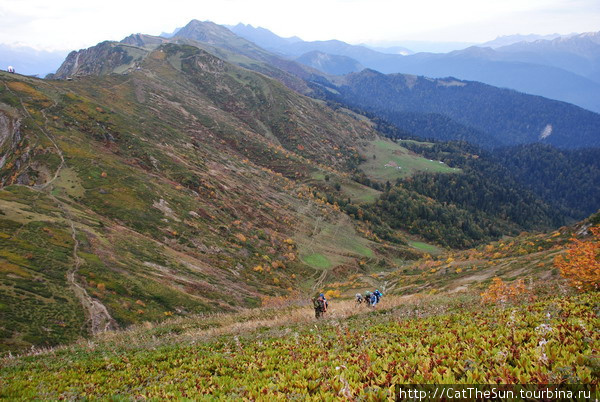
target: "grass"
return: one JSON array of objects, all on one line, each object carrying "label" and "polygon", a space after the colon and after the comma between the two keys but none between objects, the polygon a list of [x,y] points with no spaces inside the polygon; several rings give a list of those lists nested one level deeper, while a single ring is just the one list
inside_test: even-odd
[{"label": "grass", "polygon": [[254,310],[246,313],[171,320],[160,326],[141,326],[126,332],[108,333],[88,342],[13,359],[3,359],[0,364],[0,397],[7,398],[184,398],[206,399],[225,398],[271,399],[276,398],[328,399],[349,398],[393,400],[395,384],[408,383],[460,384],[465,383],[598,383],[598,359],[593,352],[600,340],[597,330],[598,318],[592,311],[600,306],[593,294],[545,298],[538,302],[513,305],[509,308],[482,307],[474,294],[450,298],[443,296],[384,297],[377,311],[356,308],[353,301],[331,301],[331,309],[324,320],[316,321],[309,307]]},{"label": "grass", "polygon": [[63,192],[69,196],[75,198],[80,198],[84,196],[85,190],[81,184],[81,181],[74,170],[70,168],[62,168],[54,184],[55,188],[60,189],[59,191]]},{"label": "grass", "polygon": [[299,253],[305,263],[315,268],[322,269],[327,269],[346,264],[355,264],[358,259],[365,258],[372,258],[375,254],[371,248],[371,243],[367,240],[361,237],[355,229],[352,222],[349,218],[341,218],[335,222],[317,221],[314,226],[306,229],[307,234],[299,235],[295,237],[298,243]]},{"label": "grass", "polygon": [[416,241],[409,241],[410,246],[422,251],[429,253],[433,255],[437,255],[441,253],[442,251],[437,247],[433,245],[427,243]]},{"label": "grass", "polygon": [[376,140],[369,143],[369,145],[363,148],[361,152],[365,155],[366,160],[360,167],[365,173],[369,177],[378,181],[383,182],[389,181],[392,182],[399,178],[405,178],[410,176],[419,171],[424,171],[434,173],[458,173],[461,169],[451,168],[439,161],[433,161],[417,155],[403,147],[389,140]]},{"label": "grass", "polygon": [[322,254],[318,253],[314,253],[306,255],[302,256],[302,254],[300,257],[303,262],[313,267],[321,269],[329,269],[332,265],[331,261],[327,257]]},{"label": "grass", "polygon": [[381,192],[371,188],[358,183],[351,182],[341,184],[341,190],[346,197],[350,198],[352,202],[357,203],[373,203],[378,199]]}]

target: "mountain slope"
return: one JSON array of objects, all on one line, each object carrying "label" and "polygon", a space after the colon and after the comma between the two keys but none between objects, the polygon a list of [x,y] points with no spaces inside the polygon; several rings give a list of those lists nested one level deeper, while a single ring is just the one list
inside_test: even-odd
[{"label": "mountain slope", "polygon": [[304,54],[297,58],[296,61],[329,74],[334,75],[341,75],[361,71],[364,67],[357,61],[348,57],[328,54],[316,51],[312,51]]},{"label": "mountain slope", "polygon": [[[333,92],[327,88],[322,90],[323,96],[336,99],[380,115],[400,128],[419,135],[444,140],[466,140],[490,147],[500,144],[511,145],[525,143],[542,142],[565,148],[593,147],[600,145],[600,115],[569,104],[498,88],[475,82],[462,81],[451,78],[437,80],[421,77],[397,74],[385,75],[372,70],[364,70],[359,73],[351,74],[337,81]],[[475,131],[471,132],[458,132],[440,123],[437,130],[420,132],[419,127],[427,128],[426,121],[421,120],[415,125],[409,125],[413,114],[438,115],[444,116]]]},{"label": "mountain slope", "polygon": [[87,49],[71,52],[56,73],[51,78],[64,79],[79,75],[94,75],[112,73],[122,74],[133,68],[152,50],[165,43],[187,44],[204,50],[219,58],[242,67],[261,73],[276,79],[295,91],[308,94],[311,90],[304,80],[315,81],[325,80],[323,73],[300,63],[277,56],[234,34],[225,27],[209,22],[204,22],[193,20],[170,38],[159,37],[142,34],[131,35],[119,42],[106,41]]},{"label": "mountain slope", "polygon": [[[564,229],[547,235],[523,235],[459,254],[452,253],[422,260],[391,273],[362,277],[351,276],[347,281],[331,284],[328,292],[349,297],[332,298],[325,318],[315,321],[311,307],[292,299],[270,307],[241,313],[173,319],[158,325],[140,325],[125,332],[120,331],[61,348],[4,358],[0,370],[0,398],[23,398],[102,397],[135,393],[139,398],[195,398],[206,395],[210,398],[239,399],[313,398],[326,399],[353,398],[402,399],[395,381],[465,384],[463,396],[475,387],[474,381],[493,385],[497,382],[529,384],[531,392],[561,379],[564,395],[570,390],[588,390],[593,398],[598,396],[595,349],[600,339],[596,330],[598,301],[595,293],[573,294],[552,268],[552,258],[563,253],[570,234],[586,240],[582,230]],[[385,293],[376,309],[354,303],[353,294],[374,287],[382,288]],[[484,299],[479,293],[495,295],[489,289],[498,283],[502,285],[495,298]],[[458,392],[463,386],[453,385],[452,390]],[[239,371],[241,365],[251,370]]]},{"label": "mountain slope", "polygon": [[413,74],[439,78],[450,76],[465,80],[477,81],[498,87],[514,89],[526,93],[545,97],[571,103],[595,112],[600,112],[600,87],[597,82],[573,72],[549,65],[544,65],[541,58],[525,61],[515,60],[503,53],[490,49],[473,47],[467,49],[446,54],[417,54],[404,57],[374,66],[362,63],[366,66],[385,73],[398,73]]},{"label": "mountain slope", "polygon": [[[383,258],[402,249],[384,242],[375,243],[358,230],[362,226],[316,196],[306,183],[316,176],[326,176],[342,184],[349,182],[343,173],[357,156],[350,144],[373,139],[376,135],[369,125],[291,91],[274,80],[227,63],[195,47],[167,44],[149,53],[129,73],[81,77],[72,81],[43,81],[2,73],[0,89],[1,167],[0,240],[1,334],[3,350],[62,343],[87,333],[138,322],[207,311],[222,311],[261,305],[261,297],[288,294],[309,288],[316,280],[358,269],[360,259]],[[325,246],[312,245],[314,236],[331,226],[339,235]],[[302,259],[315,253],[326,255],[332,265],[323,268],[304,263]]]},{"label": "mountain slope", "polygon": [[[583,34],[578,36],[557,38],[552,41],[541,40],[530,43],[526,42],[496,49],[472,46],[466,49],[445,53],[419,53],[407,55],[389,54],[364,47],[352,45],[336,40],[307,42],[303,41],[288,42],[280,38],[276,41],[272,32],[269,40],[263,41],[261,36],[251,35],[247,29],[235,31],[239,35],[255,41],[258,45],[291,57],[298,57],[308,52],[317,51],[324,53],[349,57],[357,61],[366,68],[373,69],[386,74],[395,73],[411,74],[439,78],[450,76],[465,80],[478,81],[491,85],[514,89],[518,91],[571,103],[596,112],[600,112],[600,87],[597,80],[598,66],[598,52],[594,34]],[[552,43],[555,45],[542,46],[543,43]],[[583,59],[581,54],[585,54],[587,58]],[[554,50],[549,52],[548,46]]]},{"label": "mountain slope", "polygon": [[252,25],[240,23],[234,26],[225,26],[237,35],[250,41],[267,50],[276,50],[276,49],[289,44],[302,41],[301,39],[297,37],[283,38],[275,34],[269,30],[261,27],[253,27]]}]

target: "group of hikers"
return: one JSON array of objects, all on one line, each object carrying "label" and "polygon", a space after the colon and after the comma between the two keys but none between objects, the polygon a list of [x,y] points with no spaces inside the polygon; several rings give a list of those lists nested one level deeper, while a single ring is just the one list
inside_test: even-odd
[{"label": "group of hikers", "polygon": [[[380,300],[383,295],[377,288],[374,292],[367,291],[364,296],[359,293],[357,293],[355,297],[356,305],[358,306],[362,304],[369,306],[373,308],[378,304]],[[328,310],[328,302],[324,294],[320,293],[317,297],[313,298],[313,305],[315,312],[315,317],[318,318],[322,317]]]},{"label": "group of hikers", "polygon": [[378,304],[380,300],[383,295],[377,288],[374,292],[367,291],[364,296],[364,297],[359,293],[357,293],[355,297],[356,303],[357,306],[363,304],[363,303],[368,306],[374,307]]}]

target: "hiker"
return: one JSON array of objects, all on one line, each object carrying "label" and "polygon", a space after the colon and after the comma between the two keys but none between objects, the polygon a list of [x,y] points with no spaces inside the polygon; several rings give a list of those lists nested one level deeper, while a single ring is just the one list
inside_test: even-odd
[{"label": "hiker", "polygon": [[356,300],[356,304],[357,306],[363,303],[363,296],[359,293],[358,292],[355,296]]},{"label": "hiker", "polygon": [[379,302],[382,296],[382,293],[377,289],[373,292],[372,296],[374,299],[372,303],[372,306],[375,307]]},{"label": "hiker", "polygon": [[8,66],[7,71],[7,72],[11,73],[15,73],[15,70],[13,66]]},{"label": "hiker", "polygon": [[315,311],[315,317],[318,318],[322,317],[323,315],[327,310],[327,302],[325,298],[323,293],[322,293],[317,297],[313,298],[313,304]]},{"label": "hiker", "polygon": [[377,303],[377,298],[375,294],[373,293],[371,293],[369,303],[370,306],[374,308]]},{"label": "hiker", "polygon": [[366,291],[364,298],[365,303],[367,306],[371,304],[371,299],[372,295],[370,291]]},{"label": "hiker", "polygon": [[327,312],[328,308],[328,302],[323,293],[319,293],[321,294],[319,296],[323,299],[324,303],[324,312]]}]

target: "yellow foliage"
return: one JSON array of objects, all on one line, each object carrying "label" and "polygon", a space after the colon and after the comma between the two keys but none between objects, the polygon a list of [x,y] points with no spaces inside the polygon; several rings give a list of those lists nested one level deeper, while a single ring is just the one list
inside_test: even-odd
[{"label": "yellow foliage", "polygon": [[340,291],[336,289],[337,290],[329,290],[326,292],[325,293],[325,297],[326,299],[337,298],[341,297],[341,293]]},{"label": "yellow foliage", "polygon": [[246,236],[241,233],[237,233],[234,235],[239,241],[244,242],[248,241],[247,240]]},{"label": "yellow foliage", "polygon": [[262,265],[258,265],[254,267],[253,270],[253,271],[258,272],[263,272],[264,269],[263,269]]},{"label": "yellow foliage", "polygon": [[106,285],[103,283],[98,283],[96,287],[98,287],[96,288],[102,291],[105,291],[106,289]]}]

